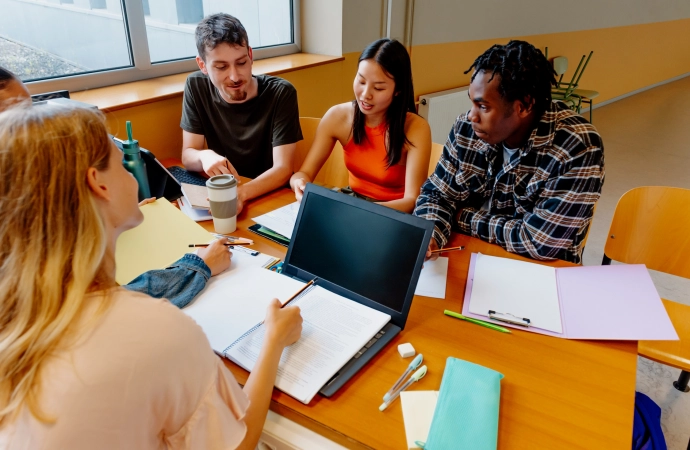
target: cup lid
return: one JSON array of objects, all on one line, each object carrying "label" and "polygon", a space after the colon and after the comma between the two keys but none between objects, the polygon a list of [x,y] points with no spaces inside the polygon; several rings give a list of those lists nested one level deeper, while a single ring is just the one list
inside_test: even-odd
[{"label": "cup lid", "polygon": [[212,189],[225,189],[233,187],[237,185],[237,181],[233,175],[229,174],[224,174],[220,175],[217,175],[210,178],[206,181],[207,188]]}]

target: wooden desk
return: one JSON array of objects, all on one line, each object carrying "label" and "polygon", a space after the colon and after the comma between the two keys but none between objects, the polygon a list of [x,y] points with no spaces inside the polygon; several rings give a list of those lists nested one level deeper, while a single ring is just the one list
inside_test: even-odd
[{"label": "wooden desk", "polygon": [[[461,310],[471,252],[522,259],[498,247],[464,235],[454,235],[449,245],[465,245],[466,251],[450,253],[446,300],[418,297],[414,299],[406,327],[394,341],[331,399],[317,395],[308,406],[275,389],[273,394],[271,410],[350,448],[405,449],[406,443],[400,402],[396,401],[384,412],[377,411],[383,396],[410,362],[398,356],[396,346],[409,341],[422,354],[429,371],[426,377],[413,387],[417,390],[439,390],[447,356],[452,356],[486,366],[503,373],[499,426],[499,449],[559,449],[576,448],[599,449],[629,449],[631,445],[637,354],[637,342],[579,341],[560,339],[517,330],[508,335],[445,316],[443,309]],[[249,219],[294,201],[293,193],[284,189],[249,203],[239,218],[237,234],[254,240],[253,248],[272,255],[284,257],[286,249],[246,230],[254,222]],[[225,362],[240,383],[246,382],[248,373],[231,362]],[[204,226],[212,231],[212,222],[202,222]],[[568,266],[563,261],[553,266]]]}]

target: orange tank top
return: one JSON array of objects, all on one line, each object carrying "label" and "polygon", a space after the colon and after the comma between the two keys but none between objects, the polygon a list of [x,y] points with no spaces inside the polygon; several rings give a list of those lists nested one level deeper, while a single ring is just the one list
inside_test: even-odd
[{"label": "orange tank top", "polygon": [[387,201],[399,199],[404,196],[406,165],[397,164],[387,168],[387,155],[385,143],[387,125],[385,122],[375,128],[365,127],[366,139],[357,146],[352,138],[344,147],[344,160],[349,173],[349,186],[357,193],[381,201]]}]

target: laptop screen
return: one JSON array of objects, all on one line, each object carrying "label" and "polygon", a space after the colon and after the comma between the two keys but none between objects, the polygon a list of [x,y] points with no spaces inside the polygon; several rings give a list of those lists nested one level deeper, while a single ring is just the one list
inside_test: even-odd
[{"label": "laptop screen", "polygon": [[355,293],[396,312],[407,314],[414,291],[433,226],[431,222],[381,206],[315,186],[309,185],[302,202],[300,213],[291,241],[286,263],[319,278]]}]

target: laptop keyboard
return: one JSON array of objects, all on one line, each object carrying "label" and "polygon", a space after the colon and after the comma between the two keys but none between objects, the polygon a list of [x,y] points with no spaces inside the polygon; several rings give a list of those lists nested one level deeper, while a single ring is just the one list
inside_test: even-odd
[{"label": "laptop keyboard", "polygon": [[369,341],[367,342],[363,348],[359,350],[355,356],[354,355],[353,359],[357,359],[362,356],[362,354],[366,351],[385,334],[385,330],[381,330]]},{"label": "laptop keyboard", "polygon": [[173,166],[167,169],[173,177],[180,183],[185,183],[200,186],[206,186],[206,179],[200,175],[186,170],[178,166]]}]

